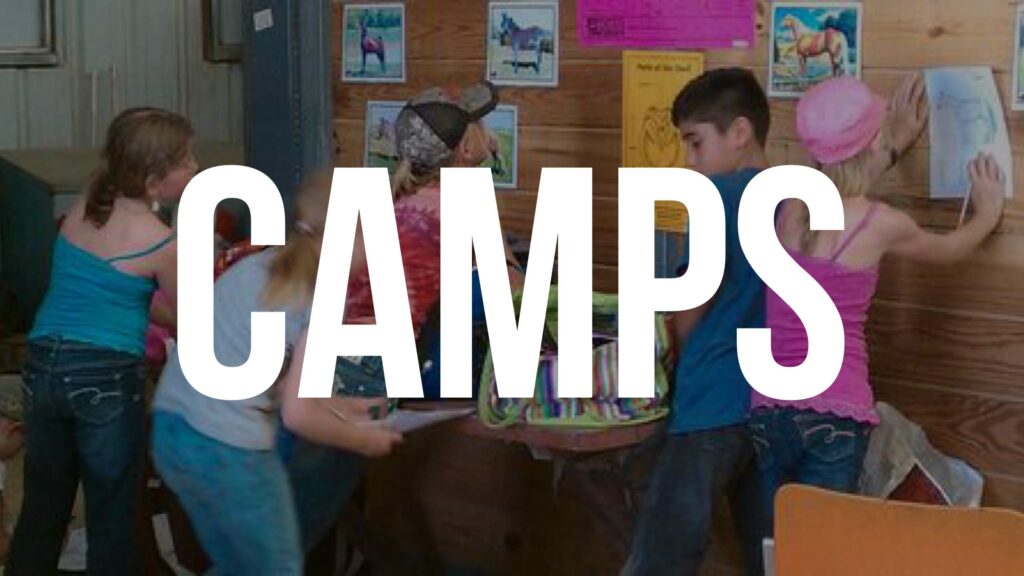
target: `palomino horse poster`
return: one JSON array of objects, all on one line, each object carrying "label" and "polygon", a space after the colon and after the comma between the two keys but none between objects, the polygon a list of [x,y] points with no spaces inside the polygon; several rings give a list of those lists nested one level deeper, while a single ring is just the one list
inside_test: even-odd
[{"label": "palomino horse poster", "polygon": [[488,9],[487,48],[487,80],[497,85],[555,87],[558,83],[558,2],[490,2]]},{"label": "palomino horse poster", "polygon": [[405,16],[404,3],[388,4],[348,4],[344,5],[342,33],[342,82],[404,83],[406,79],[405,58]]},{"label": "palomino horse poster", "polygon": [[772,15],[770,33],[768,95],[774,97],[798,97],[809,88],[829,78],[843,76],[860,77],[861,66],[862,4],[854,2],[777,2],[772,5]]}]

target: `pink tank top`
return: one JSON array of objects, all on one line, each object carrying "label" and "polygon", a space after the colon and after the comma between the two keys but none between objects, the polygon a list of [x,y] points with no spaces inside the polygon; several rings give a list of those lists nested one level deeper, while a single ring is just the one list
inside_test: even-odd
[{"label": "pink tank top", "polygon": [[[786,407],[831,414],[871,424],[876,424],[880,421],[874,409],[874,398],[869,379],[867,346],[865,336],[865,324],[878,279],[878,266],[865,269],[850,269],[836,261],[865,228],[876,212],[877,204],[873,203],[868,212],[830,258],[812,257],[788,250],[795,261],[824,288],[835,304],[842,320],[845,334],[845,355],[840,372],[830,388],[818,396],[807,400],[790,402],[768,398],[753,390],[751,408]],[[807,336],[802,323],[789,306],[771,289],[766,289],[766,327],[771,328],[773,354],[779,365],[796,366],[805,360],[807,352]]]}]

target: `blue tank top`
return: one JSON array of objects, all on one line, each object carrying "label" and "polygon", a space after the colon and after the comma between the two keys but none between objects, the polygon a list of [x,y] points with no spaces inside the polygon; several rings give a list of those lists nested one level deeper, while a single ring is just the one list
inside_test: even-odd
[{"label": "blue tank top", "polygon": [[173,240],[173,234],[145,251],[105,260],[76,246],[59,233],[55,246],[50,285],[37,316],[29,338],[35,339],[55,336],[142,356],[145,349],[145,331],[148,325],[150,301],[157,284],[153,279],[124,273],[113,266],[114,262],[128,260],[151,254]]}]

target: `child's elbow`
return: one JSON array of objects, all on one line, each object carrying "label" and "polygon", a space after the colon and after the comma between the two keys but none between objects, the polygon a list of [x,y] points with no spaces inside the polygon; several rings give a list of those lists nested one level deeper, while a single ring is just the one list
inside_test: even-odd
[{"label": "child's elbow", "polygon": [[284,402],[281,409],[282,424],[291,432],[301,435],[306,419],[305,410],[300,401]]}]

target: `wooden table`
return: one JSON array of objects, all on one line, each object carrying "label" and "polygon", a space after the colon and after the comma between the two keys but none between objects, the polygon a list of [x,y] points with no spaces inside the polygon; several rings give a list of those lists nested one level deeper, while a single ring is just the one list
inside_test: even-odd
[{"label": "wooden table", "polygon": [[[667,423],[665,419],[654,422],[606,429],[538,427],[523,425],[495,428],[484,425],[475,414],[439,425],[438,434],[455,435],[527,447],[535,460],[551,461],[553,468],[552,490],[557,492],[564,478],[570,478],[573,491],[590,504],[586,506],[593,520],[614,535],[617,542],[625,545],[631,540],[633,521],[638,508],[634,500],[634,492],[640,491],[633,481],[634,464],[649,456],[652,463]],[[413,401],[403,403],[402,407],[408,409],[452,409],[477,406],[475,402],[457,401],[430,402]],[[615,503],[607,501],[611,496],[596,483],[595,477],[605,473],[615,479],[622,501]],[[624,516],[621,511],[623,501],[627,512]]]}]

